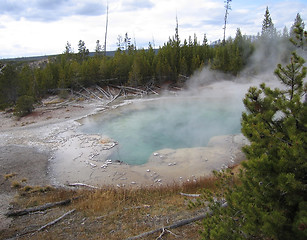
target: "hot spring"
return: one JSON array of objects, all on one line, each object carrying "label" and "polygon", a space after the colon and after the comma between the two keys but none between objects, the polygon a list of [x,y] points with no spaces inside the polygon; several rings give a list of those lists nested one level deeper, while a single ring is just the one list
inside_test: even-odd
[{"label": "hot spring", "polygon": [[131,165],[138,165],[146,163],[151,155],[156,151],[167,148],[173,149],[199,147],[205,147],[212,136],[237,134],[240,133],[240,122],[241,114],[243,109],[242,98],[234,99],[235,98],[185,97],[173,97],[134,101],[130,104],[123,106],[83,119],[81,129],[82,132],[88,134],[98,134],[103,136],[107,136],[118,143],[117,149],[108,157],[113,160],[119,160]]}]

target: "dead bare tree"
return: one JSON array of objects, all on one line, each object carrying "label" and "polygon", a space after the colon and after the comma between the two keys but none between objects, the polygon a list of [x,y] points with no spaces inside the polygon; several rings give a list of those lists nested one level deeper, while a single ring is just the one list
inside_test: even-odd
[{"label": "dead bare tree", "polygon": [[226,10],[225,12],[224,23],[224,28],[223,26],[224,31],[223,44],[225,44],[226,32],[227,18],[228,18],[229,10],[231,10],[230,2],[233,0],[225,0],[224,3],[225,1],[225,6],[224,6]]},{"label": "dead bare tree", "polygon": [[104,49],[104,55],[106,55],[106,49],[107,37],[108,23],[108,8],[109,10],[108,5],[108,0],[107,2],[107,6],[106,21],[106,27],[105,34]]}]

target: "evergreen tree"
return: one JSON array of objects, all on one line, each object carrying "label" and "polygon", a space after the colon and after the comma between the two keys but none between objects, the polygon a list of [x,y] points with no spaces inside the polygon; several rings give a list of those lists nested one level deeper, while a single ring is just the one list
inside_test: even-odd
[{"label": "evergreen tree", "polygon": [[96,56],[101,55],[103,50],[99,40],[96,41],[96,45],[95,52]]},{"label": "evergreen tree", "polygon": [[292,27],[291,26],[290,36],[291,36],[290,40],[296,47],[301,48],[304,50],[304,46],[306,41],[305,37],[304,30],[305,25],[299,13],[298,13],[296,17],[295,21]]},{"label": "evergreen tree", "polygon": [[4,108],[13,103],[15,103],[18,97],[18,73],[15,65],[11,64],[5,64],[7,65],[2,65],[0,77],[0,108]]},{"label": "evergreen tree", "polygon": [[73,53],[73,51],[70,43],[67,41],[65,48],[64,54],[69,55]]},{"label": "evergreen tree", "polygon": [[129,37],[127,32],[126,31],[124,40],[125,50],[129,50],[134,47],[133,46],[131,43],[131,38]]},{"label": "evergreen tree", "polygon": [[262,37],[267,38],[275,38],[276,36],[276,30],[273,23],[268,7],[267,7],[265,12],[264,19],[262,25]]},{"label": "evergreen tree", "polygon": [[[290,63],[285,67],[278,66],[275,72],[287,89],[285,90],[267,88],[263,82],[259,88],[251,87],[246,95],[244,102],[247,112],[242,114],[242,133],[250,140],[250,145],[243,148],[248,161],[242,163],[244,168],[240,176],[240,183],[231,188],[227,185],[224,194],[216,195],[217,198],[224,197],[228,203],[228,208],[221,208],[221,203],[212,201],[211,208],[215,211],[212,218],[204,219],[205,228],[203,233],[204,239],[307,239],[307,179],[306,175],[307,169],[307,102],[303,102],[303,97],[307,90],[307,83],[303,84],[307,69],[303,65],[305,60],[293,53]],[[226,178],[229,184],[234,178],[228,174],[220,174],[223,183]]]},{"label": "evergreen tree", "polygon": [[33,73],[31,69],[28,65],[25,65],[21,70],[18,75],[18,95],[20,96],[24,95],[31,96],[35,96],[35,87]]},{"label": "evergreen tree", "polygon": [[207,36],[208,35],[204,34],[203,43],[202,45],[204,46],[208,46],[208,41]]},{"label": "evergreen tree", "polygon": [[85,43],[84,41],[80,40],[79,39],[78,48],[78,57],[79,61],[83,61],[84,60],[88,57],[89,53],[89,50],[86,48]]}]

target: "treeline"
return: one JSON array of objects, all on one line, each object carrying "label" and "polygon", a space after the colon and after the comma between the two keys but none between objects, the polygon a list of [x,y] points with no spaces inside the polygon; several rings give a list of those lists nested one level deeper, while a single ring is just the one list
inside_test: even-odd
[{"label": "treeline", "polygon": [[79,49],[78,53],[72,53],[67,47],[65,52],[59,56],[48,59],[48,61],[36,62],[30,64],[20,63],[12,63],[2,64],[0,83],[1,92],[0,101],[2,108],[15,103],[18,97],[25,95],[32,96],[36,99],[44,97],[50,90],[60,88],[67,88],[78,89],[81,87],[88,87],[96,84],[102,87],[110,84],[134,86],[141,86],[149,84],[162,85],[165,83],[176,84],[181,84],[195,71],[209,65],[212,69],[216,69],[236,75],[242,70],[253,50],[253,45],[251,39],[245,36],[238,30],[237,36],[233,39],[228,39],[225,44],[219,43],[214,46],[209,46],[205,37],[201,44],[195,34],[194,39],[190,38],[181,42],[178,36],[172,38],[162,47],[155,51],[150,43],[148,49],[137,50],[134,45],[129,42],[124,46],[119,46],[113,57],[105,56],[103,52],[96,52],[95,56],[90,57],[89,52],[85,47],[81,48],[79,42]]},{"label": "treeline", "polygon": [[[98,40],[95,56],[89,56],[89,51],[86,47],[84,42],[79,40],[78,53],[73,53],[68,42],[63,54],[50,58],[46,61],[41,61],[29,63],[2,63],[0,67],[0,109],[16,103],[17,99],[22,96],[30,96],[35,100],[39,100],[56,89],[78,89],[95,85],[102,87],[112,84],[130,86],[138,86],[172,84],[182,85],[194,72],[207,66],[212,69],[235,75],[239,74],[249,62],[250,57],[258,47],[260,42],[270,42],[268,53],[279,52],[277,46],[279,42],[288,41],[290,36],[285,30],[283,34],[268,35],[264,30],[258,37],[249,37],[241,34],[240,28],[237,31],[236,36],[225,41],[218,41],[213,45],[209,45],[205,34],[201,42],[195,36],[183,41],[179,40],[178,25],[175,30],[175,35],[156,51],[150,43],[147,49],[137,50],[126,33],[124,40],[119,39],[117,52],[111,57],[105,55],[100,46]],[[265,28],[272,28],[271,24]]]}]

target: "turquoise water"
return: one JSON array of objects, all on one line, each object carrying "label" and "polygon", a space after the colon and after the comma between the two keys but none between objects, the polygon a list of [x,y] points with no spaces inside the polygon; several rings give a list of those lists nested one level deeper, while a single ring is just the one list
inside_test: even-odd
[{"label": "turquoise water", "polygon": [[130,106],[125,106],[115,110],[86,119],[80,130],[85,133],[106,135],[118,142],[119,149],[110,157],[114,160],[119,160],[132,165],[136,165],[146,163],[151,154],[156,151],[166,148],[170,148],[174,149],[206,146],[210,138],[214,136],[221,135],[236,134],[240,132],[240,121],[242,109],[238,103],[227,101],[213,102],[205,99],[193,98],[187,98],[173,99],[147,101],[140,103],[134,103]]}]

